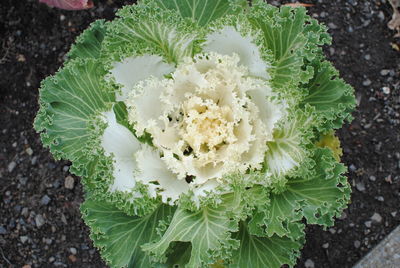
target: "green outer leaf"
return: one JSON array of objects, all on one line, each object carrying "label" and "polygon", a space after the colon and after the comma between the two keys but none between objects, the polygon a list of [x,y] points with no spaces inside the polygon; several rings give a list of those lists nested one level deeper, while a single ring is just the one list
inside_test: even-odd
[{"label": "green outer leaf", "polygon": [[[236,14],[239,7],[244,8],[249,6],[245,0],[149,0],[153,2],[156,2],[158,6],[164,9],[177,11],[182,18],[189,18],[200,26],[204,26],[217,19],[225,15],[232,14]],[[150,2],[148,0],[141,2]]]},{"label": "green outer leaf", "polygon": [[136,5],[126,6],[116,13],[120,18],[116,19],[108,24],[108,31],[104,41],[102,56],[103,60],[107,63],[119,62],[127,57],[148,54],[153,54],[162,56],[168,62],[177,63],[187,56],[192,56],[194,52],[194,43],[198,37],[194,34],[197,30],[194,26],[187,23],[175,12],[158,8],[155,3],[152,1],[146,4],[140,3]]},{"label": "green outer leaf", "polygon": [[140,246],[144,244],[159,238],[157,230],[160,221],[168,221],[168,219],[174,212],[175,208],[165,205],[161,205],[152,213],[143,217],[129,216],[124,213],[107,202],[94,201],[89,198],[82,204],[81,209],[85,223],[91,228],[91,237],[96,247],[100,249],[102,256],[112,268],[116,268],[127,267],[131,268],[144,267],[152,267],[149,256],[142,251]]},{"label": "green outer leaf", "polygon": [[250,234],[246,223],[241,222],[239,232],[233,235],[233,237],[241,241],[239,249],[233,253],[233,263],[227,267],[232,268],[242,268],[246,267],[257,268],[279,268],[284,264],[290,265],[291,267],[295,265],[297,259],[300,255],[300,250],[304,241],[304,237],[302,237],[298,240],[294,241],[287,237],[279,237],[276,235],[269,237],[261,237]]},{"label": "green outer leaf", "polygon": [[42,142],[45,146],[50,148],[50,150],[57,159],[64,158],[82,164],[81,161],[89,161],[86,158],[87,152],[84,150],[86,145],[93,142],[91,132],[89,128],[94,117],[102,111],[109,109],[110,105],[114,100],[114,92],[104,84],[102,78],[105,74],[105,70],[96,60],[87,58],[85,59],[78,59],[69,61],[67,65],[54,76],[49,77],[42,82],[40,93],[40,109],[35,120],[34,126],[37,131],[41,133]]},{"label": "green outer leaf", "polygon": [[84,31],[77,39],[75,43],[71,48],[67,55],[68,59],[83,58],[92,58],[97,59],[100,55],[101,47],[104,37],[106,33],[106,24],[104,20],[97,20],[91,24],[89,28]]},{"label": "green outer leaf", "polygon": [[271,199],[270,204],[264,211],[265,215],[264,222],[268,236],[275,234],[282,236],[290,236],[297,240],[302,219],[304,216],[308,224],[319,224],[325,226],[329,226],[333,225],[334,221],[333,217],[339,216],[350,200],[350,187],[345,176],[340,175],[347,170],[342,164],[336,162],[330,149],[317,148],[315,152],[314,159],[315,162],[314,175],[307,178],[299,178],[289,179],[286,186],[286,191],[281,193],[271,194]]},{"label": "green outer leaf", "polygon": [[156,259],[162,262],[165,261],[165,254],[171,243],[175,241],[187,242],[191,242],[192,248],[190,262],[184,267],[192,268],[206,267],[206,264],[211,264],[216,261],[215,254],[223,250],[229,250],[231,248],[236,248],[239,242],[230,238],[230,232],[237,231],[237,222],[229,219],[225,214],[225,207],[213,208],[209,207],[203,208],[196,212],[193,212],[178,208],[167,230],[161,239],[155,243],[143,245],[143,249],[155,256]]},{"label": "green outer leaf", "polygon": [[190,243],[186,242],[176,242],[173,246],[169,247],[171,248],[171,252],[168,253],[168,258],[166,262],[167,263],[159,263],[155,264],[155,268],[184,268],[189,261],[191,254],[192,248]]},{"label": "green outer leaf", "polygon": [[[284,176],[298,173],[309,156],[310,153],[307,147],[312,142],[313,134],[313,126],[318,125],[318,121],[314,116],[314,109],[308,105],[304,110],[295,109],[289,111],[289,115],[284,121],[280,122],[280,126],[276,128],[273,134],[274,140],[270,142],[267,142],[268,150],[265,157],[266,166],[276,179],[274,180],[281,180]],[[285,160],[291,159],[298,164],[294,168],[287,170],[283,164],[279,167],[280,159]]]},{"label": "green outer leaf", "polygon": [[274,60],[272,64],[273,68],[270,70],[272,78],[271,83],[272,87],[288,90],[287,96],[292,97],[298,95],[300,98],[303,93],[298,88],[299,83],[305,83],[312,78],[313,73],[313,69],[307,65],[313,59],[322,57],[322,51],[319,46],[330,43],[330,36],[327,34],[325,26],[319,24],[308,16],[304,8],[295,8],[285,7],[277,8],[266,4],[260,0],[255,0],[249,14],[249,21],[253,24],[256,29],[261,29],[264,34],[264,46],[272,52]]},{"label": "green outer leaf", "polygon": [[324,130],[329,130],[333,128],[340,128],[345,120],[350,120],[351,116],[350,114],[354,109],[356,105],[354,94],[354,89],[349,85],[345,83],[342,79],[338,78],[339,73],[332,65],[330,62],[322,62],[315,61],[313,65],[315,69],[315,76],[306,87],[309,88],[309,93],[302,102],[302,107],[307,104],[315,107],[316,112],[318,115],[325,123],[323,127]]}]

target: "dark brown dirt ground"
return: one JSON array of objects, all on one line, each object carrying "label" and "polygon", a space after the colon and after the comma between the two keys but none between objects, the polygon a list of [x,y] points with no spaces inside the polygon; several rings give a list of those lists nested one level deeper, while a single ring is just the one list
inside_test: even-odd
[{"label": "dark brown dirt ground", "polygon": [[[79,205],[82,201],[82,190],[77,177],[73,189],[67,189],[63,183],[68,175],[69,162],[55,161],[47,150],[43,149],[39,137],[32,128],[33,119],[38,108],[37,102],[39,82],[45,77],[55,72],[62,64],[64,56],[77,35],[97,18],[112,19],[116,8],[134,1],[99,0],[93,10],[72,12],[51,9],[33,0],[1,0],[0,8],[0,268],[13,267],[106,267],[93,247],[88,236],[88,230],[80,218]],[[386,24],[390,19],[391,10],[387,0],[366,1],[356,0],[316,0],[303,2],[315,4],[308,9],[311,15],[329,26],[333,39],[333,45],[326,49],[327,56],[340,71],[343,78],[355,87],[359,108],[354,114],[355,120],[339,131],[345,154],[343,161],[350,167],[348,176],[353,188],[352,202],[341,218],[337,220],[335,226],[325,231],[316,226],[308,226],[307,241],[297,267],[349,268],[400,223],[400,218],[400,97],[399,90],[400,52],[391,47],[394,33],[387,29]],[[268,1],[276,5],[289,1]]]}]

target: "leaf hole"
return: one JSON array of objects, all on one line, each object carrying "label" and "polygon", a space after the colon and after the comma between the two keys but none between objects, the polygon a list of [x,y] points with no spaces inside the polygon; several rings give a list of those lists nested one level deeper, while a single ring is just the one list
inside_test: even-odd
[{"label": "leaf hole", "polygon": [[185,181],[188,183],[194,182],[193,181],[195,177],[191,175],[189,175],[185,177]]}]

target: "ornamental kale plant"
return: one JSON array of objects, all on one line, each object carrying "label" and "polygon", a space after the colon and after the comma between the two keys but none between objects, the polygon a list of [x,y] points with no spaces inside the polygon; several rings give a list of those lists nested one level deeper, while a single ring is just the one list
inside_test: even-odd
[{"label": "ornamental kale plant", "polygon": [[44,143],[57,159],[69,159],[72,163],[71,172],[81,177],[86,193],[81,209],[84,220],[91,230],[91,237],[110,267],[224,267],[279,268],[283,264],[294,265],[304,242],[304,224],[334,225],[334,217],[339,216],[350,200],[350,187],[343,174],[347,169],[339,162],[341,153],[339,142],[334,133],[351,115],[355,102],[352,88],[339,78],[334,66],[324,59],[321,46],[331,41],[325,27],[307,15],[304,8],[274,7],[259,0],[253,0],[250,6],[246,0],[142,0],[136,5],[123,7],[117,14],[118,18],[111,22],[97,21],[76,40],[63,67],[55,75],[44,80],[40,92],[40,109],[34,123]]}]

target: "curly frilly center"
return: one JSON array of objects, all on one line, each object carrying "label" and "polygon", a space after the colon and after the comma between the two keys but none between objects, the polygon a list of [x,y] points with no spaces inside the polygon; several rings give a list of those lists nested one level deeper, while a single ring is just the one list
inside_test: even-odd
[{"label": "curly frilly center", "polygon": [[[201,185],[210,180],[218,180],[231,173],[239,172],[243,173],[250,169],[259,169],[263,163],[267,140],[272,136],[272,130],[274,122],[268,126],[259,116],[267,110],[268,103],[266,96],[270,89],[263,80],[249,77],[247,68],[239,65],[239,59],[236,55],[230,56],[224,56],[214,53],[199,55],[180,64],[172,75],[172,79],[161,79],[151,78],[137,85],[127,101],[130,122],[134,127],[139,136],[146,132],[152,135],[154,145],[158,150],[163,160],[178,179],[185,179],[193,185]],[[263,101],[251,99],[265,97]]]}]

